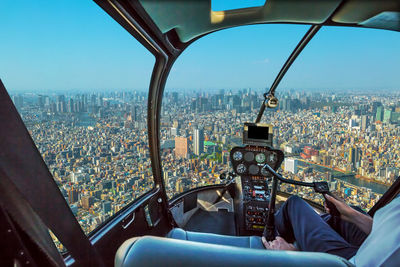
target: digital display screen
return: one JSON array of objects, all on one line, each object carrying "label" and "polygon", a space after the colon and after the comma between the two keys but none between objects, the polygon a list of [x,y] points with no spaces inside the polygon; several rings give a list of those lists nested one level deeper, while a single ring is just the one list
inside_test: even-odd
[{"label": "digital display screen", "polygon": [[248,128],[248,138],[251,139],[264,140],[268,140],[269,138],[269,127],[262,127],[254,125],[249,125]]}]

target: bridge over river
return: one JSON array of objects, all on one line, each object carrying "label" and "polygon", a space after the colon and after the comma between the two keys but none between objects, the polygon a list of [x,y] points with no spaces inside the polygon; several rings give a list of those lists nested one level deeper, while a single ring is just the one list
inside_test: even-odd
[{"label": "bridge over river", "polygon": [[360,179],[355,177],[355,174],[348,174],[341,172],[335,170],[331,168],[315,164],[307,162],[302,160],[298,160],[298,162],[299,166],[306,167],[311,167],[316,170],[324,173],[329,172],[332,174],[332,178],[335,179],[350,183],[356,186],[361,187],[369,188],[374,192],[380,194],[382,194],[386,192],[389,187],[390,186],[382,184],[369,180]]}]

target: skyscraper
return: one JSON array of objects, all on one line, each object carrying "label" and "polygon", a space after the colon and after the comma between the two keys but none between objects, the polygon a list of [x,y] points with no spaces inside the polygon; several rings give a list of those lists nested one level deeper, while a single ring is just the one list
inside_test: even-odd
[{"label": "skyscraper", "polygon": [[383,119],[383,113],[384,111],[383,106],[379,106],[378,108],[377,106],[376,117],[376,121],[382,121]]},{"label": "skyscraper", "polygon": [[349,150],[349,156],[348,161],[353,164],[353,169],[357,169],[359,167],[362,154],[361,156],[361,152],[362,153],[360,148],[356,147],[351,147]]},{"label": "skyscraper", "polygon": [[383,120],[384,123],[389,123],[391,122],[392,110],[390,109],[386,109],[385,107],[384,111]]},{"label": "skyscraper", "polygon": [[204,151],[204,133],[203,129],[194,129],[193,132],[193,142],[194,148],[193,146],[194,154],[199,155],[201,155]]},{"label": "skyscraper", "polygon": [[188,139],[184,137],[175,137],[175,157],[180,158],[187,158],[188,156]]},{"label": "skyscraper", "polygon": [[361,118],[361,130],[365,131],[368,126],[368,119],[367,115],[362,115]]}]

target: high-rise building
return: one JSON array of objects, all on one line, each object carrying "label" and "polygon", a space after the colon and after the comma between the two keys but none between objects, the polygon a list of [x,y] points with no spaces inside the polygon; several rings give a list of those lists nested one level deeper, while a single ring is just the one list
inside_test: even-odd
[{"label": "high-rise building", "polygon": [[15,95],[12,97],[12,101],[14,102],[15,107],[19,108],[23,107],[23,96],[19,95]]},{"label": "high-rise building", "polygon": [[348,161],[353,164],[353,168],[358,168],[360,164],[359,165],[361,158],[361,149],[356,147],[351,147],[349,150],[349,156]]},{"label": "high-rise building", "polygon": [[69,204],[71,204],[77,202],[79,199],[79,191],[76,189],[73,188],[68,191],[68,200]]},{"label": "high-rise building", "polygon": [[84,209],[89,210],[89,209],[94,203],[94,199],[95,201],[94,197],[90,196],[83,196],[81,200],[81,204]]},{"label": "high-rise building", "polygon": [[185,137],[175,137],[175,157],[180,158],[187,158],[188,156],[188,139]]},{"label": "high-rise building", "polygon": [[45,97],[42,95],[38,95],[38,105],[41,109],[42,108],[45,106]]},{"label": "high-rise building", "polygon": [[378,106],[380,107],[377,107],[376,115],[376,119],[374,120],[378,121],[382,121],[383,119],[383,113],[384,109],[383,106]]},{"label": "high-rise building", "polygon": [[298,170],[298,160],[296,159],[291,158],[287,158],[286,160],[285,158],[284,165],[285,171],[290,172],[294,174],[296,174]]},{"label": "high-rise building", "polygon": [[364,131],[365,131],[368,126],[368,119],[367,115],[362,115],[361,118],[361,130]]},{"label": "high-rise building", "polygon": [[71,113],[75,112],[74,102],[72,98],[71,97],[68,101],[67,108],[67,112]]},{"label": "high-rise building", "polygon": [[102,209],[104,214],[106,214],[110,212],[111,210],[111,203],[110,201],[106,201],[102,203]]},{"label": "high-rise building", "polygon": [[204,133],[203,129],[193,129],[193,148],[194,154],[199,155],[201,155],[204,151]]},{"label": "high-rise building", "polygon": [[390,109],[384,109],[384,113],[383,120],[384,123],[390,123],[391,121],[392,110]]},{"label": "high-rise building", "polygon": [[136,105],[135,104],[132,108],[132,117],[134,121],[139,121],[140,116],[139,115],[139,107]]}]

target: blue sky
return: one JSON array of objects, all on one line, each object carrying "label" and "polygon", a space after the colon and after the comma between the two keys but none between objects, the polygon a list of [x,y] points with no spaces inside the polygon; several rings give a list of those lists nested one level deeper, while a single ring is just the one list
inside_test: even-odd
[{"label": "blue sky", "polygon": [[[148,52],[118,24],[92,1],[74,0],[45,1],[3,0],[0,3],[0,77],[10,91],[22,90],[27,91],[46,90],[50,91],[73,90],[94,90],[147,89],[154,61],[153,56]],[[181,56],[175,64],[166,85],[168,90],[183,89],[209,89],[264,88],[271,85],[276,75],[290,53],[307,30],[308,26],[294,25],[254,25],[220,31],[207,36],[192,44]],[[321,30],[299,57],[282,81],[280,88],[309,89],[400,89],[400,76],[398,72],[400,57],[400,33],[380,30],[327,27]]]}]

